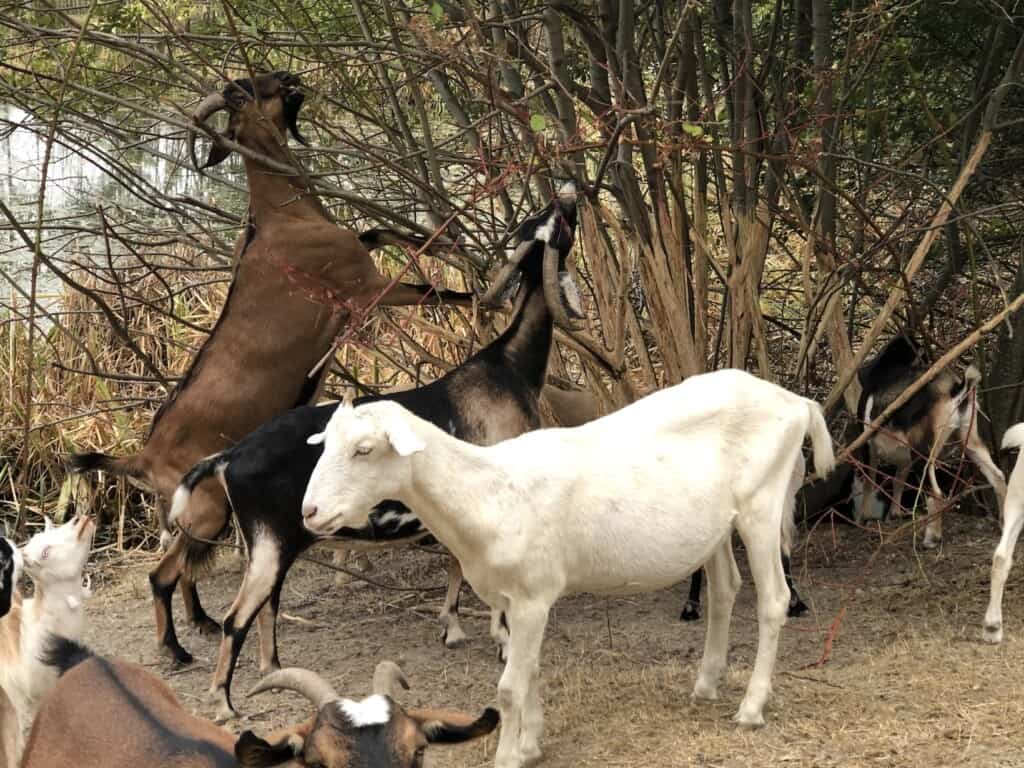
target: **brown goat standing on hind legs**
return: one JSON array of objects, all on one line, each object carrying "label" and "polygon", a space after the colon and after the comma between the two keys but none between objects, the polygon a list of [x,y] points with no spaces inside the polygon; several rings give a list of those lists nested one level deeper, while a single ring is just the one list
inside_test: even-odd
[{"label": "brown goat standing on hind legs", "polygon": [[[76,454],[69,461],[74,471],[102,470],[136,479],[156,493],[163,530],[166,507],[183,474],[200,459],[227,447],[278,413],[315,401],[328,365],[311,374],[328,353],[342,325],[352,313],[375,302],[386,305],[414,305],[431,298],[469,305],[473,295],[392,282],[377,271],[367,248],[403,240],[397,233],[374,231],[362,236],[333,224],[301,173],[284,174],[249,156],[244,157],[250,194],[248,225],[235,243],[235,273],[222,313],[184,378],[156,413],[144,448],[136,455],[118,458],[99,453]],[[296,75],[278,72],[236,81],[201,101],[192,118],[200,126],[215,112],[226,109],[231,115],[223,137],[281,164],[290,164],[286,131],[302,142],[296,122],[304,98]],[[228,514],[224,492],[213,479],[197,487],[191,507],[195,522],[191,540],[178,534],[150,575],[155,607],[158,642],[166,654],[184,664],[193,658],[178,643],[171,613],[171,597],[180,579],[187,619],[203,633],[218,634],[219,626],[203,612],[194,583],[194,569],[208,558],[212,548],[196,539],[211,538],[222,529]],[[231,151],[215,142],[203,168],[223,161]],[[310,294],[314,291],[328,300],[319,304]],[[300,280],[313,290],[298,287]],[[190,138],[194,159],[194,132]]]}]

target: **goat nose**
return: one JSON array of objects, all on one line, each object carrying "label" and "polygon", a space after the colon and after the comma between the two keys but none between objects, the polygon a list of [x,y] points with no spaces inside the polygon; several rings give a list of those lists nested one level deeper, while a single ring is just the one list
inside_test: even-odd
[{"label": "goat nose", "polygon": [[302,508],[302,514],[303,518],[308,520],[316,515],[317,511],[317,506],[314,504],[304,504]]}]

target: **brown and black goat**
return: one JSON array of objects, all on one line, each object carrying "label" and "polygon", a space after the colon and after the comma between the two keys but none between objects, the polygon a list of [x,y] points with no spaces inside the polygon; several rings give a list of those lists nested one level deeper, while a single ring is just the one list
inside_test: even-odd
[{"label": "brown and black goat", "polygon": [[[866,481],[857,475],[854,492],[856,521],[879,516],[875,482],[876,468],[882,461],[896,467],[892,498],[901,501],[908,475],[914,465],[922,466],[922,478],[927,476],[931,489],[927,497],[928,519],[922,544],[926,548],[936,548],[942,540],[942,521],[944,494],[936,475],[936,465],[941,453],[954,436],[966,454],[990,483],[1002,508],[1006,493],[1005,476],[993,460],[987,447],[978,432],[977,385],[980,379],[980,372],[971,365],[962,377],[951,371],[943,371],[899,408],[858,453],[857,457],[864,470]],[[878,355],[864,365],[858,373],[862,388],[857,415],[860,422],[867,426],[904,391],[920,375],[919,348],[914,342],[901,335],[891,340]]]},{"label": "brown and black goat", "polygon": [[262,681],[252,693],[273,689],[294,690],[306,696],[315,707],[314,715],[304,722],[279,730],[264,739],[247,730],[238,736],[186,711],[163,680],[140,666],[114,658],[97,657],[81,645],[62,638],[54,638],[44,660],[62,675],[42,705],[31,730],[22,768],[53,768],[61,765],[82,768],[265,768],[278,765],[330,768],[421,768],[425,750],[430,743],[457,743],[479,738],[493,731],[500,719],[496,710],[488,708],[478,717],[448,710],[403,708],[394,700],[398,686],[409,687],[399,669],[391,662],[380,662],[374,676],[374,694],[358,702],[340,697],[328,683],[310,671],[298,669],[281,670]]},{"label": "brown and black goat", "polygon": [[[77,471],[101,470],[132,477],[157,494],[161,519],[183,474],[199,460],[232,444],[270,418],[293,407],[315,401],[326,367],[320,365],[348,316],[373,303],[408,306],[431,298],[469,304],[473,295],[391,282],[376,270],[367,248],[403,239],[395,233],[373,231],[362,237],[333,223],[300,173],[283,173],[247,156],[245,162],[249,191],[248,225],[235,244],[235,273],[223,311],[182,381],[155,414],[144,448],[135,455],[118,458],[95,452],[71,456],[70,467]],[[231,82],[223,91],[208,96],[198,107],[192,119],[201,127],[215,112],[227,109],[230,115],[224,137],[249,150],[288,165],[287,131],[301,141],[296,122],[304,97],[297,77],[283,71]],[[206,634],[220,631],[201,607],[190,567],[202,563],[211,548],[197,539],[212,539],[229,518],[224,493],[217,482],[206,482],[195,491],[191,510],[193,539],[177,536],[150,575],[155,606],[158,641],[164,652],[183,664],[192,660],[178,642],[171,613],[171,597],[180,579],[187,619]],[[205,165],[220,163],[231,151],[215,142]]]},{"label": "brown and black goat", "polygon": [[[286,575],[297,557],[317,540],[302,524],[301,505],[308,480],[321,453],[320,447],[307,444],[307,438],[322,431],[338,404],[297,408],[273,418],[232,447],[199,463],[185,476],[175,496],[169,521],[186,529],[198,519],[192,504],[193,490],[212,475],[223,482],[246,546],[248,564],[242,585],[225,618],[220,651],[210,693],[219,700],[218,720],[233,717],[230,688],[239,653],[254,619],[260,632],[260,668],[264,673],[279,666],[275,630],[281,591]],[[438,380],[418,388],[358,400],[392,399],[463,440],[487,446],[540,427],[539,398],[545,381],[554,325],[552,306],[578,315],[575,286],[565,264],[574,242],[576,219],[575,187],[567,186],[549,206],[522,222],[517,230],[515,255],[497,277],[484,300],[495,298],[517,273],[521,275],[514,318],[499,338]],[[368,525],[358,529],[342,529],[335,533],[335,544],[352,549],[396,546],[416,542],[430,534],[411,510],[396,502],[384,502],[375,509]],[[463,579],[459,563],[453,557],[449,564],[448,590],[441,615],[446,645],[456,645],[465,638],[458,621],[458,598]],[[501,643],[505,631],[497,620],[491,630]]]}]

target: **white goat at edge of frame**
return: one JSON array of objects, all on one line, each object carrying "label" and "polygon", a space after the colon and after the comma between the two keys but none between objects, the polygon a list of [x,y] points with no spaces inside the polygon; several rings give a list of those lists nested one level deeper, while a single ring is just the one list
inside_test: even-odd
[{"label": "white goat at edge of frame", "polygon": [[[983,623],[983,640],[996,644],[1003,640],[1002,602],[1005,586],[1012,564],[1015,547],[1024,523],[1024,450],[1021,450],[1009,478],[1002,511],[1002,531],[1000,540],[994,553],[991,572],[990,600]],[[1024,421],[1011,427],[1004,433],[1001,449],[1024,448]]]},{"label": "white goat at edge of frame", "polygon": [[832,442],[819,405],[741,371],[727,370],[694,377],[576,429],[542,429],[484,448],[457,440],[390,401],[338,409],[323,433],[308,438],[311,445],[324,441],[324,452],[311,477],[302,506],[305,524],[314,534],[366,523],[368,511],[383,498],[397,499],[414,509],[434,535],[462,562],[466,577],[483,601],[507,614],[510,632],[509,657],[497,689],[502,726],[495,762],[497,768],[516,768],[539,758],[543,715],[538,682],[541,644],[550,608],[561,595],[576,592],[622,595],[668,588],[705,564],[708,577],[708,624],[705,648],[693,692],[695,699],[715,699],[726,668],[729,625],[740,578],[732,553],[731,532],[737,530],[744,543],[757,590],[759,635],[757,655],[748,688],[735,719],[744,726],[762,726],[781,626],[785,623],[789,596],[779,555],[792,527],[792,479],[806,434],[811,436],[816,474],[826,476],[834,466]]}]

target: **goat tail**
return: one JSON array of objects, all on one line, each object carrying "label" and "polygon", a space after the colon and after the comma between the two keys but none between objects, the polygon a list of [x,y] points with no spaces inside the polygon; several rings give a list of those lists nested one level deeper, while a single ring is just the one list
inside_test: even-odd
[{"label": "goat tail", "polygon": [[96,471],[105,471],[113,475],[130,477],[136,479],[144,479],[146,474],[144,469],[137,463],[138,455],[122,457],[116,457],[100,452],[74,453],[68,456],[66,463],[69,471],[75,473],[82,473]]},{"label": "goat tail", "polygon": [[1002,450],[1006,450],[1014,448],[1021,448],[1024,444],[1024,421],[1012,426],[1004,433],[1001,445]]},{"label": "goat tail", "polygon": [[201,460],[186,473],[174,493],[170,511],[165,522],[161,521],[164,530],[171,532],[180,516],[184,513],[188,506],[193,492],[198,484],[212,475],[220,475],[229,462],[224,452],[220,452]]},{"label": "goat tail", "polygon": [[835,458],[832,440],[821,406],[814,401],[806,400],[809,416],[808,433],[811,439],[815,473],[820,478],[824,478],[830,474],[835,467]]}]

